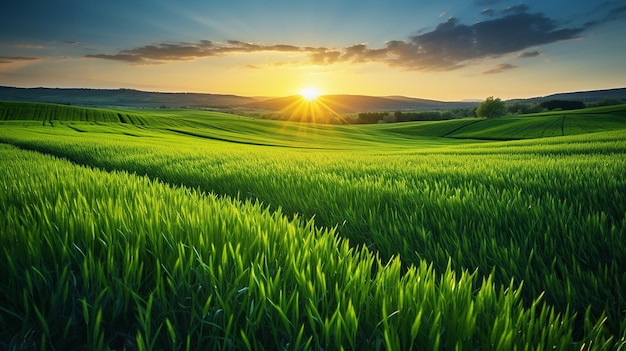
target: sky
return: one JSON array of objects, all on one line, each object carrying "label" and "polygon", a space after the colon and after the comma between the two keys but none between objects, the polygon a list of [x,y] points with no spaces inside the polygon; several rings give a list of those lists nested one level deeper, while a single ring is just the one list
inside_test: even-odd
[{"label": "sky", "polygon": [[380,1],[366,0],[268,0],[264,1],[84,0],[9,0],[0,5],[0,86],[129,89],[171,92],[191,92],[256,96],[290,96],[308,86],[325,94],[399,95],[447,101],[478,99],[494,96],[506,99],[541,96],[562,92],[626,87],[626,44],[626,4],[621,0],[547,0],[522,2],[505,0]]}]

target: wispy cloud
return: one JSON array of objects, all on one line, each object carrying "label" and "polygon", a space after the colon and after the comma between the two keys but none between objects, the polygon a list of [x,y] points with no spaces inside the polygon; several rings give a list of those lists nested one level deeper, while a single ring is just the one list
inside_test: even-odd
[{"label": "wispy cloud", "polygon": [[622,20],[626,18],[626,5],[612,6],[612,2],[606,2],[601,5],[594,11],[600,12],[605,9],[609,10],[603,16],[596,19],[591,20],[585,23],[585,27],[590,28],[613,21]]},{"label": "wispy cloud", "polygon": [[21,43],[22,44],[16,44],[15,46],[16,48],[25,49],[42,49],[45,47],[42,45],[41,45]]},{"label": "wispy cloud", "polygon": [[614,8],[605,16],[604,20],[607,21],[619,20],[625,18],[626,16],[626,6],[620,6],[615,8]]},{"label": "wispy cloud", "polygon": [[480,6],[491,5],[496,4],[502,1],[503,0],[475,0],[474,3]]},{"label": "wispy cloud", "polygon": [[36,57],[15,56],[0,56],[0,64],[17,63],[15,62],[33,61],[40,60],[40,58]]},{"label": "wispy cloud", "polygon": [[318,49],[301,48],[292,45],[276,44],[269,45],[250,43],[241,41],[231,40],[224,43],[206,40],[202,40],[194,43],[185,42],[173,43],[162,43],[144,46],[132,49],[123,50],[116,54],[95,54],[85,55],[89,58],[96,58],[129,62],[134,63],[159,63],[169,61],[186,61],[208,57],[239,53],[270,52],[298,52],[313,51]]},{"label": "wispy cloud", "polygon": [[502,13],[506,14],[511,13],[521,13],[525,12],[530,9],[529,8],[527,5],[523,4],[520,4],[512,6],[506,8],[502,10]]},{"label": "wispy cloud", "polygon": [[526,52],[520,53],[516,56],[519,58],[529,58],[536,57],[542,55],[541,52],[537,51],[529,51],[531,52]]},{"label": "wispy cloud", "polygon": [[[120,51],[112,54],[92,54],[85,57],[120,61],[137,64],[151,64],[172,61],[188,61],[207,57],[260,52],[274,52],[297,53],[309,59],[305,63],[319,65],[331,65],[339,63],[361,63],[376,62],[403,69],[425,71],[448,71],[471,65],[484,59],[522,52],[516,56],[520,58],[528,58],[540,55],[539,51],[521,52],[530,48],[566,40],[579,38],[585,30],[604,21],[626,17],[626,6],[616,6],[612,3],[606,3],[612,6],[603,8],[603,14],[580,26],[562,27],[561,22],[540,13],[530,13],[528,5],[520,4],[499,10],[485,9],[482,13],[492,17],[486,20],[469,25],[461,23],[459,19],[451,18],[437,25],[433,30],[420,32],[416,35],[404,40],[391,40],[386,42],[382,48],[371,48],[369,44],[357,44],[342,48],[311,47],[282,44],[263,44],[234,40],[223,42],[204,40],[193,42],[158,43]],[[474,0],[477,5],[494,5],[501,2],[496,0]],[[496,73],[516,67],[499,66],[487,72]]]},{"label": "wispy cloud", "polygon": [[486,8],[481,11],[481,14],[491,17],[493,17],[496,13],[496,11],[494,9],[490,8]]},{"label": "wispy cloud", "polygon": [[141,56],[125,54],[112,54],[114,55],[106,54],[89,54],[84,56],[88,58],[93,58],[111,60],[122,61],[134,63],[148,63],[146,58],[141,57]]},{"label": "wispy cloud", "polygon": [[517,68],[518,66],[510,64],[500,64],[482,73],[485,74],[496,74],[501,73],[505,71]]}]

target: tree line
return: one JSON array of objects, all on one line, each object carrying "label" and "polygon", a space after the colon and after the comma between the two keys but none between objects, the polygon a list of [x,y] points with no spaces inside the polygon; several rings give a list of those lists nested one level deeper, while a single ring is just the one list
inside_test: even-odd
[{"label": "tree line", "polygon": [[549,111],[568,110],[582,109],[587,107],[606,106],[626,103],[619,99],[609,98],[600,100],[596,103],[590,104],[575,100],[550,100],[541,102],[531,103],[518,102],[508,103],[503,102],[500,98],[489,97],[476,107],[460,109],[437,111],[408,111],[382,112],[363,112],[358,114],[355,123],[364,124],[385,123],[419,121],[432,121],[447,120],[468,117],[475,117],[492,118],[507,115],[538,113]]},{"label": "tree line", "polygon": [[537,113],[549,111],[570,110],[580,109],[589,107],[608,106],[626,103],[623,100],[612,98],[603,99],[591,104],[586,104],[582,101],[572,100],[549,100],[538,103],[532,103],[514,102],[507,105],[498,98],[489,97],[480,104],[476,110],[476,117],[490,118],[503,116],[507,114],[524,114]]},{"label": "tree line", "polygon": [[447,120],[468,117],[476,117],[476,107],[471,107],[469,108],[459,108],[451,110],[433,111],[412,111],[376,112],[363,112],[358,114],[355,123],[362,124],[385,123],[420,121],[432,121]]},{"label": "tree line", "polygon": [[[506,103],[499,98],[489,97],[484,101],[474,107],[434,111],[387,111],[363,112],[350,116],[345,119],[340,119],[330,116],[317,116],[314,123],[337,124],[353,123],[358,124],[367,124],[422,121],[437,121],[471,117],[493,118],[508,115],[539,113],[548,111],[580,109],[587,107],[607,106],[626,103],[622,100],[613,98],[602,99],[595,103],[586,104],[582,101],[570,100],[552,100],[531,103],[518,101]],[[256,114],[252,117],[267,119],[289,120],[290,116],[279,113]]]}]

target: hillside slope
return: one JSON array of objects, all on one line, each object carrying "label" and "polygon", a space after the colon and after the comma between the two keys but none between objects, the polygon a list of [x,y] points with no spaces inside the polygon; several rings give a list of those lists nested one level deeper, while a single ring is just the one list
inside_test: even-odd
[{"label": "hillside slope", "polygon": [[545,96],[534,97],[526,99],[512,99],[507,102],[515,102],[538,103],[551,100],[573,100],[582,101],[586,103],[592,103],[597,102],[603,99],[618,99],[626,101],[626,88],[618,88],[614,89],[608,89],[585,91],[558,93]]},{"label": "hillside slope", "polygon": [[119,110],[113,110],[79,107],[53,104],[24,102],[0,101],[0,120],[27,120],[40,121],[43,123],[55,121],[72,121],[95,122],[113,122],[137,124],[144,125],[146,120],[139,115]]},{"label": "hillside slope", "polygon": [[0,121],[33,121],[44,125],[54,123],[66,126],[77,131],[87,131],[92,129],[91,124],[108,123],[111,129],[116,124],[125,125],[125,133],[130,127],[147,128],[201,138],[248,144],[311,148],[351,148],[359,146],[370,147],[384,143],[404,148],[419,144],[423,146],[446,146],[487,141],[529,139],[582,134],[626,129],[626,104],[570,111],[563,111],[488,119],[469,118],[443,121],[411,122],[364,125],[325,125],[256,119],[213,111],[191,110],[134,110],[91,108],[40,103],[0,102]]},{"label": "hillside slope", "polygon": [[130,89],[69,89],[0,87],[0,100],[25,101],[33,101],[51,103],[107,107],[111,106],[122,107],[132,107],[157,108],[164,106],[177,108],[190,106],[199,107],[229,107],[243,105],[257,100],[253,98],[233,95],[190,93],[175,93],[149,92]]},{"label": "hillside slope", "polygon": [[[447,109],[462,108],[476,106],[476,103],[468,102],[447,102],[432,100],[403,97],[378,97],[358,95],[322,95],[313,104],[319,104],[339,114],[372,111],[410,110],[431,109]],[[245,106],[248,107],[278,111],[285,111],[306,103],[301,96],[293,95],[295,96],[284,97],[249,103]]]},{"label": "hillside slope", "polygon": [[491,140],[506,140],[539,138],[572,135],[608,131],[619,129],[626,129],[626,104],[620,105],[585,109],[570,111],[561,111],[529,115],[503,117],[499,118],[478,120],[474,123],[466,125],[446,135],[446,137]]}]

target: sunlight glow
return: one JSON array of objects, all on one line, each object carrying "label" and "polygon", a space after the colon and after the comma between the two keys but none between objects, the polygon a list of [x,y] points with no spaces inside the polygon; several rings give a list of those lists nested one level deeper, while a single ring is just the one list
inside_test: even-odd
[{"label": "sunlight glow", "polygon": [[302,122],[320,124],[347,124],[349,123],[344,116],[333,110],[326,96],[321,95],[315,88],[310,91],[304,89],[299,92],[301,97],[291,97],[291,102],[278,113],[285,120]]},{"label": "sunlight glow", "polygon": [[312,101],[318,98],[320,94],[320,92],[316,89],[311,87],[307,87],[302,89],[299,93],[302,97],[308,101]]}]

